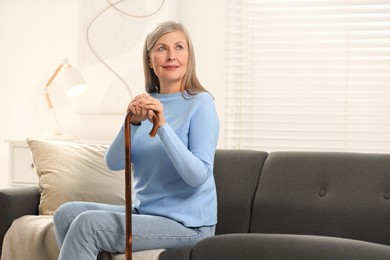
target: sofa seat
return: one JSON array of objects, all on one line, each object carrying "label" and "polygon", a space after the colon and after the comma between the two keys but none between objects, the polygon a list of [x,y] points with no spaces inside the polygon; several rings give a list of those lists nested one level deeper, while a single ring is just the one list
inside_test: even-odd
[{"label": "sofa seat", "polygon": [[[33,260],[54,260],[58,259],[59,251],[54,234],[53,225],[53,215],[25,215],[15,220],[7,232],[4,238],[1,259],[4,260],[26,259]],[[132,260],[150,260],[157,259],[163,249],[156,249],[133,253]],[[125,254],[115,254],[104,252],[99,255],[99,260],[121,260],[125,259]]]}]

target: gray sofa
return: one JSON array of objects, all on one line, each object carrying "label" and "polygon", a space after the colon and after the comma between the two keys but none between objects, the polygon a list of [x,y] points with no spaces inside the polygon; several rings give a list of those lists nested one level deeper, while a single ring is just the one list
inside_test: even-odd
[{"label": "gray sofa", "polygon": [[[159,254],[161,260],[190,259],[215,260],[243,259],[247,260],[258,259],[390,259],[390,154],[376,154],[325,152],[267,152],[244,150],[218,150],[215,159],[215,175],[218,199],[218,215],[217,236],[200,241],[193,247],[169,249]],[[14,219],[27,214],[38,214],[39,193],[37,187],[0,190],[0,242]]]}]

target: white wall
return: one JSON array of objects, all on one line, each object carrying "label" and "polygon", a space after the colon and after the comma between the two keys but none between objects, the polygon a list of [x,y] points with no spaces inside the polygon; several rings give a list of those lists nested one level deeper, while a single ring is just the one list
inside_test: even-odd
[{"label": "white wall", "polygon": [[[77,0],[1,0],[0,5],[0,82],[1,89],[0,107],[0,188],[6,187],[8,183],[8,145],[4,140],[17,139],[23,139],[27,137],[40,137],[46,133],[51,133],[55,130],[52,116],[45,103],[42,88],[55,68],[66,56],[74,65],[78,63],[77,49],[78,37],[78,7]],[[214,94],[221,123],[221,131],[219,147],[224,147],[224,120],[225,106],[226,64],[225,46],[226,38],[226,1],[184,0],[180,2],[180,19],[190,31],[194,43],[197,56],[198,76],[207,88]],[[122,115],[82,115],[75,112],[73,101],[63,97],[65,91],[60,83],[54,82],[51,88],[57,89],[51,92],[64,133],[73,133],[78,140],[90,140],[109,141],[115,134],[122,119]]]},{"label": "white wall", "polygon": [[227,20],[226,16],[227,8],[227,1],[214,1],[200,0],[194,1],[188,0],[180,1],[181,5],[181,14],[180,19],[189,31],[194,44],[197,62],[197,72],[200,80],[210,92],[214,95],[217,108],[220,119],[221,127],[218,147],[225,147],[225,120],[226,102],[227,64],[226,46],[227,40]]}]

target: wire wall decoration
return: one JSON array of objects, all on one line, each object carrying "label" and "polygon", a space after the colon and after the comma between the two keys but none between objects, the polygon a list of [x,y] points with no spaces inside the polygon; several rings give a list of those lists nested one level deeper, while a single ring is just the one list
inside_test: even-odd
[{"label": "wire wall decoration", "polygon": [[172,0],[168,1],[162,0],[145,1],[133,0],[109,0],[103,1],[85,0],[79,2],[80,8],[80,54],[80,67],[91,88],[87,94],[79,98],[76,104],[76,112],[83,114],[123,114],[128,103],[134,96],[145,91],[142,58],[143,43],[148,32],[158,24],[167,20],[179,20],[179,0]]}]

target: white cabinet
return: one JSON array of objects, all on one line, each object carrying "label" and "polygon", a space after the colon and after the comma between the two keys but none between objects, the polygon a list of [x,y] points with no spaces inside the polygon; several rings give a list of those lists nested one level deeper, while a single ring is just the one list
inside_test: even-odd
[{"label": "white cabinet", "polygon": [[26,142],[22,140],[6,140],[9,144],[9,184],[11,187],[20,186],[37,185],[37,178],[34,167],[32,159],[30,150]]}]

